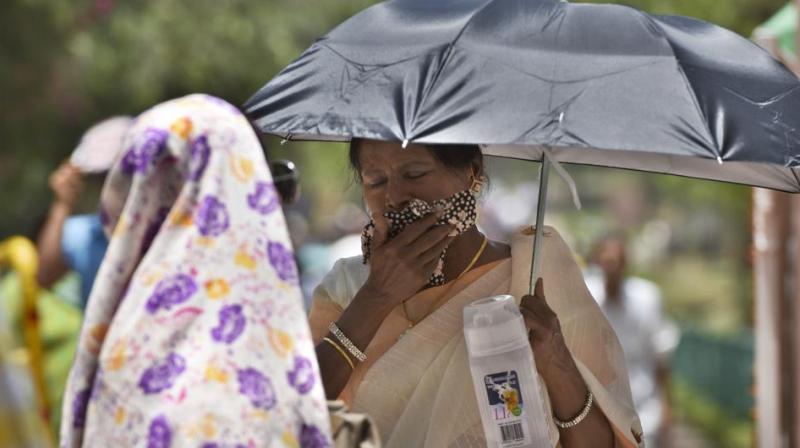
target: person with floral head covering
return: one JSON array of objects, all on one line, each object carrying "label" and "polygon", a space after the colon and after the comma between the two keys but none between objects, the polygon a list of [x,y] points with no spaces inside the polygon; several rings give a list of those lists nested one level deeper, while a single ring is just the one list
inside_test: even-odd
[{"label": "person with floral head covering", "polygon": [[102,217],[111,241],[88,303],[77,354],[68,383],[61,430],[61,446],[234,447],[328,447],[331,443],[326,405],[310,333],[305,317],[291,245],[275,188],[258,140],[244,116],[227,102],[205,95],[192,95],[158,105],[138,117],[124,140],[126,148],[107,178],[102,195]]}]

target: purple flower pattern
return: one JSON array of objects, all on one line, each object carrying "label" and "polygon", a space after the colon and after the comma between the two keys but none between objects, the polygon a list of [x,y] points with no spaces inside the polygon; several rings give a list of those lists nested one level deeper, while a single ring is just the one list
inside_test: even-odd
[{"label": "purple flower pattern", "polygon": [[309,359],[301,356],[296,356],[294,360],[294,368],[288,374],[288,378],[289,384],[297,390],[301,394],[307,394],[313,388],[316,379],[312,363]]},{"label": "purple flower pattern", "polygon": [[139,388],[146,394],[152,394],[161,392],[172,387],[176,378],[186,369],[186,362],[183,357],[175,353],[170,353],[163,363],[157,364],[145,370],[138,383]]},{"label": "purple flower pattern", "polygon": [[126,174],[145,173],[156,157],[160,155],[165,149],[169,132],[165,130],[156,128],[147,128],[142,135],[124,155],[121,161],[121,168]]},{"label": "purple flower pattern", "polygon": [[174,306],[188,300],[197,290],[197,286],[194,280],[191,276],[182,273],[167,278],[160,281],[146,303],[146,309],[149,313],[153,314],[162,309],[169,310]]},{"label": "purple flower pattern", "polygon": [[255,191],[247,195],[247,200],[249,207],[264,215],[271,213],[278,209],[280,205],[280,202],[277,191],[274,184],[266,182],[260,181],[256,183]]},{"label": "purple flower pattern", "polygon": [[327,448],[331,446],[328,440],[319,428],[313,425],[309,425],[304,423],[301,428],[300,441],[300,448]]},{"label": "purple flower pattern", "polygon": [[271,409],[276,405],[277,401],[276,395],[271,381],[260,372],[254,368],[238,369],[237,376],[239,384],[239,392],[247,397],[255,407],[267,410]]},{"label": "purple flower pattern", "polygon": [[298,274],[293,253],[280,243],[276,242],[269,242],[267,246],[267,252],[270,263],[275,270],[279,278],[284,281],[293,284],[297,284],[298,280]]},{"label": "purple flower pattern", "polygon": [[229,216],[225,204],[218,200],[215,196],[207,195],[203,199],[196,213],[195,220],[198,229],[203,236],[218,236],[227,230],[229,226]]},{"label": "purple flower pattern", "polygon": [[161,207],[158,211],[155,218],[148,226],[143,237],[140,252],[143,256],[152,244],[162,225],[169,213],[170,209],[166,207]]},{"label": "purple flower pattern", "polygon": [[91,391],[88,387],[75,395],[72,404],[73,424],[73,428],[82,428],[85,423],[85,419]]},{"label": "purple flower pattern", "polygon": [[246,320],[242,310],[242,306],[238,304],[223,306],[219,313],[219,322],[217,326],[211,330],[211,336],[215,341],[230,344],[236,340],[242,333],[245,327]]},{"label": "purple flower pattern", "polygon": [[164,416],[155,417],[150,424],[147,439],[147,448],[168,448],[171,446],[172,432],[167,420]]},{"label": "purple flower pattern", "polygon": [[189,179],[193,181],[198,181],[207,167],[209,159],[211,153],[211,149],[208,143],[208,139],[206,135],[202,135],[193,140],[190,145]]}]

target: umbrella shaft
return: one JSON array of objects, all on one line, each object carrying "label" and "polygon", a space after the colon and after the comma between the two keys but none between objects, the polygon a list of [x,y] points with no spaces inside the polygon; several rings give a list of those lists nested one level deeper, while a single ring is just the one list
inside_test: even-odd
[{"label": "umbrella shaft", "polygon": [[548,180],[548,176],[550,168],[550,161],[546,153],[543,153],[540,169],[537,208],[534,245],[533,250],[531,268],[531,274],[529,290],[529,294],[532,294],[537,279],[540,272],[541,254],[544,226],[544,218],[546,206]]}]

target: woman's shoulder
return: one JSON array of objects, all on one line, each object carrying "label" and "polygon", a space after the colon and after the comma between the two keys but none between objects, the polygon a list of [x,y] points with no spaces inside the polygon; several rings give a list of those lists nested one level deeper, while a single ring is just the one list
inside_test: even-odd
[{"label": "woman's shoulder", "polygon": [[[569,278],[575,281],[580,280],[580,284],[585,286],[580,269],[575,256],[560,234],[555,228],[545,225],[542,231],[543,238],[541,248],[541,262],[539,275],[544,277],[548,290],[552,290],[556,284],[561,284],[566,277],[566,273],[569,273]],[[511,286],[511,295],[522,297],[530,291],[532,257],[534,248],[534,242],[536,230],[533,226],[526,226],[513,234],[511,238],[512,263]],[[558,278],[552,279],[548,278],[554,276]]]},{"label": "woman's shoulder", "polygon": [[369,267],[363,263],[361,255],[338,259],[332,268],[324,277],[319,287],[324,290],[331,299],[338,305],[344,309],[348,306],[352,299],[365,282],[369,274]]},{"label": "woman's shoulder", "polygon": [[[513,256],[513,248],[516,246],[533,246],[536,234],[536,227],[532,225],[528,225],[520,228],[511,234],[510,242],[512,247],[512,258]],[[542,230],[543,244],[548,246],[555,244],[563,243],[563,239],[559,232],[553,227],[545,225]],[[525,255],[527,252],[523,252]]]}]

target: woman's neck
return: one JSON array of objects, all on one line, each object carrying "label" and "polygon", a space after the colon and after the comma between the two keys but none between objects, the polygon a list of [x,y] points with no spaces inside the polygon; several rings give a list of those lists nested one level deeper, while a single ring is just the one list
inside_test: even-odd
[{"label": "woman's neck", "polygon": [[[483,243],[484,236],[474,225],[471,229],[455,238],[448,248],[444,266],[444,272],[446,281],[451,281],[457,278],[469,265],[480,250]],[[510,257],[510,247],[505,244],[490,241],[474,264],[473,268],[498,260]]]}]

